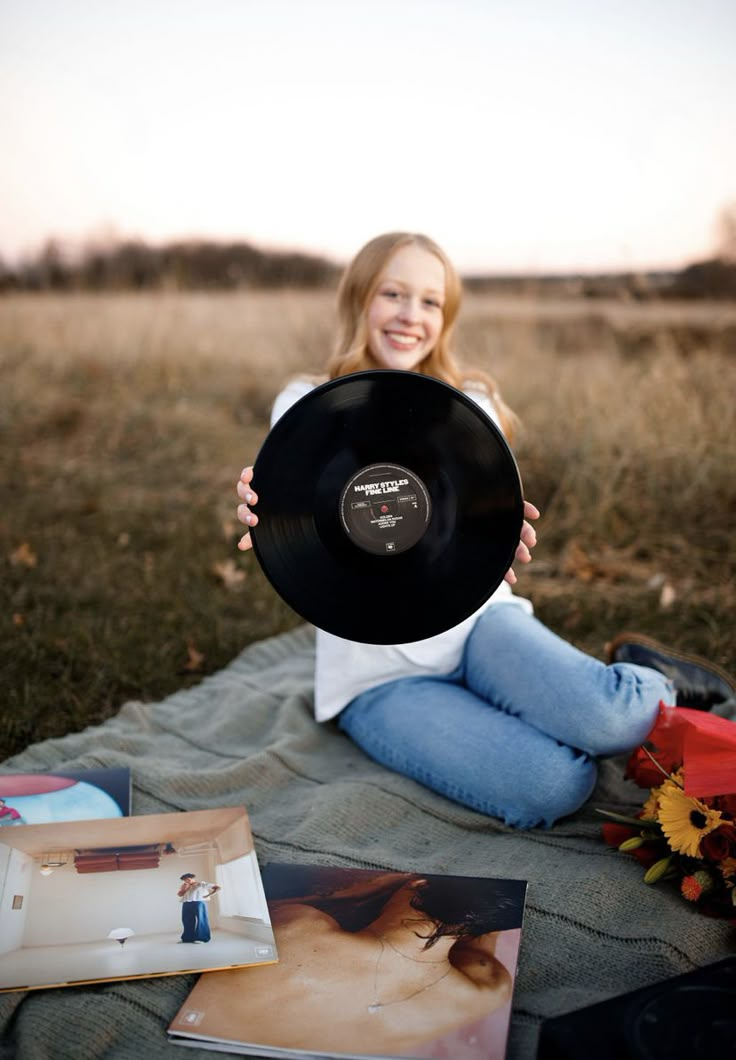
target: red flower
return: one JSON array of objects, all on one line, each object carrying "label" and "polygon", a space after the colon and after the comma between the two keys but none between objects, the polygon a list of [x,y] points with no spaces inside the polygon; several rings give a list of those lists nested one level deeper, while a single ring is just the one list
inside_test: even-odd
[{"label": "red flower", "polygon": [[[664,856],[663,852],[669,852],[664,840],[645,841],[637,848],[625,851],[626,854],[637,860],[645,869]],[[625,841],[639,835],[640,831],[631,826],[615,822],[604,822],[601,827],[604,840],[608,846],[618,848]]]},{"label": "red flower", "polygon": [[[628,852],[633,857],[646,869],[664,856],[662,843],[653,842],[645,842],[642,846]],[[665,850],[669,853],[669,847]]]},{"label": "red flower", "polygon": [[[655,788],[660,786],[666,778],[663,773],[651,759],[642,746],[638,747],[631,755],[627,763],[624,778],[633,780],[637,785],[643,788]],[[673,759],[672,755],[663,751],[657,751],[651,750],[651,755],[667,774],[673,773],[680,763]]]},{"label": "red flower", "polygon": [[700,842],[700,849],[702,856],[708,860],[718,862],[727,857],[736,857],[736,826],[728,823],[721,825],[703,837]]},{"label": "red flower", "polygon": [[607,845],[618,848],[622,842],[638,834],[636,830],[630,826],[614,822],[606,822],[601,825],[604,840]]},{"label": "red flower", "polygon": [[731,817],[736,818],[736,793],[729,794],[724,794],[715,797],[715,806],[724,814]]}]

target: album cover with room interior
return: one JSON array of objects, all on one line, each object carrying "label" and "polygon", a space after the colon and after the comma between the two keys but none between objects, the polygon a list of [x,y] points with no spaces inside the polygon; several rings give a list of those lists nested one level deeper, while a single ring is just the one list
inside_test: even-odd
[{"label": "album cover with room interior", "polygon": [[0,992],[266,964],[277,961],[275,941],[247,811],[241,806],[199,811],[26,825],[0,829]]}]

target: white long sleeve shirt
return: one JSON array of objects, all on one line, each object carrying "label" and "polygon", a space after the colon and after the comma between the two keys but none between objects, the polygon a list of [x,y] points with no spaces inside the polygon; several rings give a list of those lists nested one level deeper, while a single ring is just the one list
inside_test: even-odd
[{"label": "white long sleeve shirt", "polygon": [[196,885],[180,896],[180,902],[183,903],[193,901],[202,901],[208,898],[212,889],[216,885],[203,881],[198,881]]}]

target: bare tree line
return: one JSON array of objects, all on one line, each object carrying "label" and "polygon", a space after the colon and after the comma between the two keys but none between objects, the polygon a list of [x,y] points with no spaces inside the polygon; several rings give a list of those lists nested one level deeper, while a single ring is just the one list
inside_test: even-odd
[{"label": "bare tree line", "polygon": [[0,263],[0,290],[59,291],[85,290],[94,291],[158,289],[217,289],[298,287],[303,288],[323,287],[335,281],[339,271],[338,266],[324,258],[297,252],[263,251],[246,242],[218,242],[201,240],[179,241],[157,246],[131,239],[100,246],[92,245],[69,251],[57,240],[49,239],[36,256],[14,267]]},{"label": "bare tree line", "polygon": [[[107,240],[72,249],[55,239],[49,239],[36,255],[13,267],[0,261],[0,293],[11,291],[212,290],[300,288],[322,288],[335,285],[340,269],[337,263],[320,256],[294,251],[265,250],[243,241],[220,242],[201,239],[174,241],[156,247],[140,239]],[[590,297],[622,296],[642,300],[654,298],[736,299],[736,202],[723,208],[717,219],[714,255],[675,271],[612,273],[594,275],[502,276],[466,276],[467,286],[474,290],[568,294]]]}]

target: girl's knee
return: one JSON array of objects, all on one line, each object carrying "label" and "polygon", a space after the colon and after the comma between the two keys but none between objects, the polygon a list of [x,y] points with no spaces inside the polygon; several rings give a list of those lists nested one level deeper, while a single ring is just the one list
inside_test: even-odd
[{"label": "girl's knee", "polygon": [[520,830],[535,827],[550,827],[557,821],[575,812],[588,800],[595,786],[597,775],[597,768],[594,760],[584,753],[566,747],[560,749],[563,753],[551,766],[547,773],[532,773],[523,796],[519,796],[502,816],[505,823]]},{"label": "girl's knee", "polygon": [[660,700],[666,699],[669,693],[669,685],[664,676],[652,670],[628,664],[614,664],[607,667],[607,687],[598,704],[591,703],[590,731],[585,746],[593,754],[599,756],[617,754],[629,751],[644,741],[656,720]]}]

